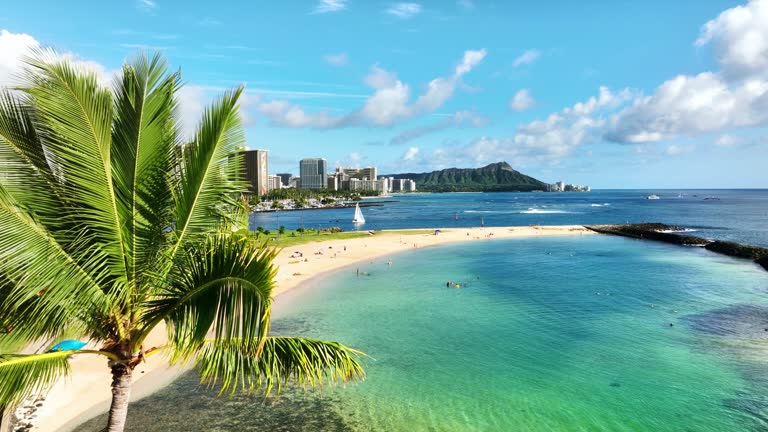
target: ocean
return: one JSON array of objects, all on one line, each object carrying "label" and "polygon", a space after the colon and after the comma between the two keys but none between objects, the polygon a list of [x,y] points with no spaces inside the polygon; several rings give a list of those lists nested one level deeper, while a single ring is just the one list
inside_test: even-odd
[{"label": "ocean", "polygon": [[[251,229],[260,226],[273,230],[282,225],[289,229],[300,227],[316,228],[339,227],[345,230],[366,230],[420,228],[437,228],[491,226],[559,225],[586,224],[614,224],[632,222],[660,222],[683,226],[695,231],[692,235],[715,239],[768,246],[768,190],[599,190],[581,193],[483,193],[399,194],[390,198],[374,199],[369,201],[399,201],[387,203],[380,207],[367,207],[363,209],[366,223],[362,225],[352,225],[353,209],[312,210],[254,214],[251,219]],[[645,199],[652,194],[659,195],[659,200]]]},{"label": "ocean", "polygon": [[[278,299],[273,322],[274,333],[337,340],[366,352],[366,381],[319,391],[288,390],[278,398],[247,397],[217,398],[215,392],[200,386],[192,372],[158,393],[131,405],[127,431],[536,431],[719,432],[768,431],[768,273],[751,262],[715,254],[705,250],[616,237],[596,235],[500,240],[413,250],[394,256],[391,268],[384,258],[358,266],[368,276],[357,276],[353,268],[327,275]],[[591,209],[593,195],[568,195],[555,209]],[[511,206],[499,202],[518,195],[471,197],[461,211],[472,210],[479,199],[498,200],[493,209]],[[96,431],[105,424],[103,416],[77,430]],[[529,214],[488,216],[496,222]],[[413,199],[457,201],[461,198],[438,196]],[[723,232],[738,232],[723,221],[717,224]],[[550,208],[552,201],[542,201],[536,208]],[[445,288],[449,279],[461,288]],[[620,207],[616,199],[603,201]]]}]

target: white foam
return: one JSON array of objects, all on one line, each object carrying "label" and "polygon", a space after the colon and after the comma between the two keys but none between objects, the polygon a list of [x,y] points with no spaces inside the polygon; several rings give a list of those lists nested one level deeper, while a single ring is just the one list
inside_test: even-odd
[{"label": "white foam", "polygon": [[530,208],[527,210],[521,211],[518,213],[525,214],[560,214],[571,213],[571,212],[560,210],[536,209],[538,208]]},{"label": "white foam", "polygon": [[695,232],[699,230],[694,229],[684,228],[680,230],[658,230],[658,232],[663,233],[682,233]]},{"label": "white foam", "polygon": [[589,205],[592,207],[599,207],[610,206],[610,204],[608,203],[598,204],[594,203]]}]

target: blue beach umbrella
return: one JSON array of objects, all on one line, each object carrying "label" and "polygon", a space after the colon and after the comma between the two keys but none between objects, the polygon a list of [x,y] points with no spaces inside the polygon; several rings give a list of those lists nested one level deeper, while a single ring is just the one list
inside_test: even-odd
[{"label": "blue beach umbrella", "polygon": [[48,352],[78,350],[83,348],[88,343],[75,340],[64,340],[53,346]]}]

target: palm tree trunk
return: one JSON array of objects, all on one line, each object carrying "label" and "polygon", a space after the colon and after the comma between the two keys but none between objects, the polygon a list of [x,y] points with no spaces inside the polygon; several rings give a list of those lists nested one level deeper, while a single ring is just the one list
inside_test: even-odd
[{"label": "palm tree trunk", "polygon": [[111,367],[113,379],[112,380],[112,399],[109,416],[107,432],[123,432],[125,426],[129,404],[131,383],[132,370],[129,366],[121,364],[116,364]]}]

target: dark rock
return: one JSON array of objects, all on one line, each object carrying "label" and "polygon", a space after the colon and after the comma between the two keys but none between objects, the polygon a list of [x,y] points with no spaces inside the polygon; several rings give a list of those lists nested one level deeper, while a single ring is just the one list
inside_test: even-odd
[{"label": "dark rock", "polygon": [[754,260],[759,265],[768,271],[768,248],[723,241],[713,241],[689,235],[684,235],[669,231],[681,231],[685,228],[659,223],[640,223],[636,224],[608,225],[593,225],[584,227],[597,233],[623,236],[632,238],[654,240],[673,244],[689,246],[702,246],[708,250],[730,256]]},{"label": "dark rock", "polygon": [[681,231],[685,228],[659,223],[641,223],[639,224],[609,225],[598,225],[584,226],[586,228],[599,233],[617,235],[633,238],[654,240],[673,244],[695,246],[703,246],[711,242],[709,240],[701,238],[667,231]]},{"label": "dark rock", "polygon": [[755,260],[755,262],[761,266],[766,270],[768,270],[768,256],[764,256],[760,258]]},{"label": "dark rock", "polygon": [[759,260],[764,258],[768,258],[768,248],[748,245],[742,245],[737,243],[724,241],[715,241],[706,245],[705,248],[711,251],[731,256],[756,260]]}]

